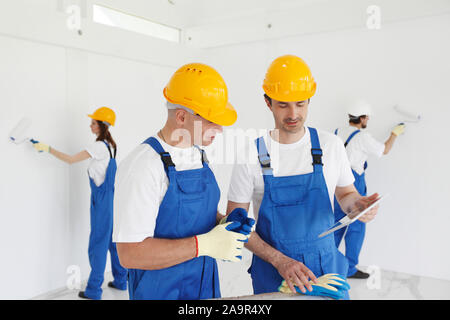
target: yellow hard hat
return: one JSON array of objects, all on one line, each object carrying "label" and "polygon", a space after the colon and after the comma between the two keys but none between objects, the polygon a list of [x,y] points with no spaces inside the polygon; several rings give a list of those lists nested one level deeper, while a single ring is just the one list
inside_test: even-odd
[{"label": "yellow hard hat", "polygon": [[114,126],[116,118],[116,116],[113,110],[107,107],[100,107],[92,114],[87,116],[89,117],[96,120],[106,122],[111,125]]},{"label": "yellow hard hat", "polygon": [[230,126],[237,120],[237,114],[232,105],[228,103],[228,91],[225,82],[219,73],[214,69],[207,65],[199,63],[191,63],[183,66],[175,72],[166,86],[163,91],[164,96],[170,103],[182,105],[192,110],[207,120],[222,126]]},{"label": "yellow hard hat", "polygon": [[315,94],[316,88],[316,83],[307,64],[299,57],[292,55],[284,55],[274,60],[268,68],[263,84],[263,90],[269,97],[279,101],[287,102],[294,101],[301,101],[309,99]]}]

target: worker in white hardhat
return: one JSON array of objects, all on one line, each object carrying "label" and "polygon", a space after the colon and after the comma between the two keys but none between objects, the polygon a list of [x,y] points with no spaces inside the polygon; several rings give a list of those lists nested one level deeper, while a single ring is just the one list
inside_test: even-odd
[{"label": "worker in white hardhat", "polygon": [[[354,101],[348,106],[347,111],[349,118],[349,126],[342,128],[335,129],[335,134],[339,136],[344,143],[355,180],[354,184],[359,193],[364,196],[367,194],[367,190],[365,178],[365,172],[369,155],[380,157],[389,153],[397,137],[404,132],[405,126],[402,122],[394,127],[388,139],[383,143],[374,139],[370,133],[361,129],[366,129],[372,110],[370,104],[361,99]],[[345,254],[348,260],[349,264],[348,278],[365,279],[369,277],[369,274],[357,269],[359,256],[364,240],[366,224],[360,221],[356,221],[348,226],[335,232],[335,241],[338,248],[342,239],[345,238]],[[335,198],[335,222],[339,221],[345,215]]]},{"label": "worker in white hardhat", "polygon": [[129,294],[131,300],[184,300],[220,298],[219,274],[216,258],[235,262],[241,259],[241,251],[250,231],[246,221],[224,221],[218,210],[220,191],[213,172],[207,160],[205,151],[199,147],[210,145],[218,134],[222,133],[222,126],[230,126],[237,120],[237,113],[228,101],[228,92],[225,82],[218,72],[211,67],[201,63],[191,63],[178,68],[163,91],[168,111],[166,123],[163,128],[139,145],[122,162],[118,169],[114,207],[114,231],[113,238],[116,242],[120,261],[129,271]]},{"label": "worker in white hardhat", "polygon": [[88,172],[91,190],[90,205],[90,213],[91,229],[89,239],[88,253],[91,270],[85,291],[79,291],[79,297],[87,299],[100,300],[102,295],[102,286],[107,259],[108,250],[110,252],[111,264],[114,280],[108,283],[109,287],[120,290],[127,290],[127,270],[120,265],[115,243],[112,242],[114,185],[116,172],[116,154],[117,146],[109,130],[115,124],[116,118],[115,112],[109,107],[100,107],[92,114],[87,116],[91,118],[90,131],[97,136],[96,141],[85,149],[74,155],[68,155],[42,142],[35,143],[34,148],[40,152],[47,152],[60,160],[70,164],[77,163],[90,158]]}]

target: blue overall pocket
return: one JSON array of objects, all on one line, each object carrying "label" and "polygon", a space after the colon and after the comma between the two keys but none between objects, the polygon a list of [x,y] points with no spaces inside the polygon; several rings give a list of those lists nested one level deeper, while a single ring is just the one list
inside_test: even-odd
[{"label": "blue overall pocket", "polygon": [[291,182],[292,181],[291,177],[280,177],[275,180],[272,180],[270,187],[270,194],[272,202],[277,205],[283,206],[296,205],[306,201],[307,189],[308,186],[296,184]]},{"label": "blue overall pocket", "polygon": [[[212,215],[208,212],[201,212],[208,208],[207,184],[202,175],[194,174],[196,175],[187,175],[177,178],[178,189],[182,192],[179,192],[178,216],[176,224],[179,237],[184,237],[207,232],[211,229],[212,219],[215,223],[216,211]],[[211,216],[211,219],[205,219],[205,216]]]},{"label": "blue overall pocket", "polygon": [[177,183],[179,188],[182,192],[184,194],[193,196],[195,199],[195,195],[201,194],[205,192],[206,186],[205,180],[203,179],[202,175],[198,175],[200,176],[195,176],[191,177],[187,176],[180,178],[182,177],[177,177]]},{"label": "blue overall pocket", "polygon": [[315,239],[320,232],[324,229],[323,225],[324,223],[320,217],[322,215],[320,211],[316,209],[314,202],[308,200],[310,197],[314,199],[315,194],[322,191],[316,188],[308,189],[302,185],[284,185],[282,186],[272,186],[271,193],[271,199],[273,204],[272,215],[272,231],[274,235],[274,239],[282,241],[295,243],[299,241],[306,241]]}]

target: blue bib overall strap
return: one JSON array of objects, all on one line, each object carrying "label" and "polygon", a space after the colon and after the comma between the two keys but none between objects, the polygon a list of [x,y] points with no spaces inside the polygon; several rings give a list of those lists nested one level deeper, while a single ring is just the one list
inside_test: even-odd
[{"label": "blue bib overall strap", "polygon": [[149,144],[161,157],[162,163],[163,161],[164,168],[168,177],[170,182],[171,176],[172,175],[168,173],[171,172],[175,171],[175,165],[172,160],[169,153],[165,151],[161,145],[156,138],[150,137],[152,138],[147,139],[144,143]]},{"label": "blue bib overall strap", "polygon": [[[313,172],[301,175],[275,177],[270,166],[270,159],[263,137],[255,139],[264,180],[264,193],[260,208],[256,225],[256,231],[261,238],[271,246],[286,255],[305,264],[317,277],[327,273],[336,273],[345,276],[348,268],[346,260],[336,248],[333,235],[318,239],[319,234],[333,225],[333,212],[325,180],[323,174],[322,152],[316,129],[308,128],[311,139],[311,149]],[[277,291],[283,279],[275,268],[270,264],[253,254],[252,264],[249,270],[251,274],[253,287],[255,294]]]},{"label": "blue bib overall strap", "polygon": [[116,151],[114,148],[114,157],[109,146],[105,141],[103,141],[108,149],[110,156],[109,164],[106,170],[105,180],[100,186],[96,186],[92,178],[90,178],[91,196],[90,216],[91,224],[91,228],[88,251],[91,270],[86,289],[84,293],[88,298],[95,299],[101,299],[102,291],[101,286],[104,280],[104,273],[106,265],[107,253],[109,249],[111,260],[111,266],[114,279],[113,284],[117,289],[126,290],[127,286],[127,270],[121,266],[117,255],[116,244],[112,242],[113,216],[114,185],[117,166],[115,159]]},{"label": "blue bib overall strap", "polygon": [[[356,266],[359,261],[359,256],[364,240],[366,227],[365,223],[356,220],[355,222],[346,227],[339,230],[334,233],[336,245],[338,248],[343,238],[345,238],[345,247],[346,257],[349,263],[349,270],[347,276],[351,276],[357,272]],[[365,171],[360,175],[352,169],[355,180],[354,185],[358,192],[363,196],[367,196],[367,189],[365,179]],[[334,200],[335,222],[336,223],[346,215],[341,208],[336,198]],[[347,139],[344,145],[346,147],[353,137],[361,131],[356,129]],[[367,160],[364,164],[364,171],[367,167]],[[335,133],[337,134],[337,128]]]},{"label": "blue bib overall strap", "polygon": [[[347,147],[348,144],[354,136],[360,132],[359,128],[358,130],[356,130],[349,136],[344,144],[344,147]],[[364,170],[366,170],[368,165],[367,162],[368,161],[365,161],[364,166]]]},{"label": "blue bib overall strap", "polygon": [[[159,208],[154,233],[154,238],[177,239],[189,237],[208,232],[216,226],[217,208],[220,197],[220,191],[214,176],[209,167],[205,152],[199,148],[202,156],[202,168],[189,170],[177,171],[169,153],[165,151],[157,139],[152,137],[143,142],[152,147],[161,157],[169,182],[168,188]],[[129,289],[130,299],[135,300],[165,299],[176,300],[181,299],[186,300],[220,298],[220,287],[216,260],[207,256],[201,256],[170,267],[158,270],[129,269]]]},{"label": "blue bib overall strap", "polygon": [[358,129],[356,130],[350,134],[350,135],[347,139],[344,144],[344,146],[345,148],[348,144],[356,134],[357,134],[361,131]]},{"label": "blue bib overall strap", "polygon": [[317,132],[314,128],[309,128],[310,132],[311,145],[312,145],[311,151],[313,162],[312,162],[314,170],[314,172],[320,173],[324,172],[322,171],[323,169],[322,156],[323,155],[322,150],[320,147],[320,143],[318,137]]},{"label": "blue bib overall strap", "polygon": [[263,137],[258,137],[255,142],[257,147],[258,154],[258,158],[262,169],[263,175],[273,175],[273,169],[271,168],[270,157],[269,153],[268,153],[266,145]]},{"label": "blue bib overall strap", "polygon": [[[356,134],[357,134],[361,131],[358,129],[356,130],[350,134],[350,135],[347,139],[344,144],[344,147],[347,147],[348,144]],[[368,166],[367,160],[366,162],[365,160],[364,166],[364,170],[366,170]],[[335,135],[337,135],[338,131],[338,129],[335,130]]]},{"label": "blue bib overall strap", "polygon": [[109,145],[106,141],[103,141],[103,142],[106,146],[110,155],[110,159],[111,158],[115,159],[116,157],[117,148],[114,148],[114,156],[112,153],[111,149]]},{"label": "blue bib overall strap", "polygon": [[205,151],[198,146],[196,145],[193,146],[198,149],[200,151],[201,155],[202,164],[209,164],[209,162]]}]

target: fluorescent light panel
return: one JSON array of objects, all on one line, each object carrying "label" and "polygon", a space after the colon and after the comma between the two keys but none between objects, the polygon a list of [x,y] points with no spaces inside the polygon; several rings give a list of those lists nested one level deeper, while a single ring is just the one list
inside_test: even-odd
[{"label": "fluorescent light panel", "polygon": [[147,35],[153,37],[179,43],[180,41],[180,30],[176,28],[167,26],[157,23],[135,16],[102,6],[93,4],[93,18],[94,22],[135,32]]}]

